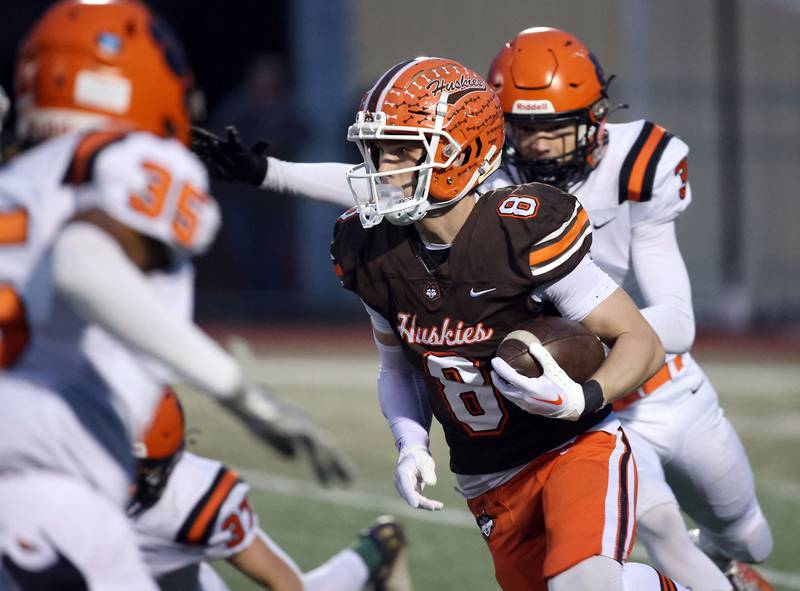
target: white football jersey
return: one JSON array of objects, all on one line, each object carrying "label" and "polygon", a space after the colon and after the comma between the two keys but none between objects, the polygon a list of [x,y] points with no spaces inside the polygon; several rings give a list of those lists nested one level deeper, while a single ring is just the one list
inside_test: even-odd
[{"label": "white football jersey", "polygon": [[[599,164],[582,183],[570,188],[569,192],[576,196],[589,214],[593,226],[591,254],[594,261],[622,287],[641,308],[644,304],[631,264],[631,245],[632,227],[649,223],[656,224],[672,221],[686,209],[691,201],[691,190],[687,180],[686,160],[689,146],[658,125],[640,119],[634,122],[617,124],[607,124],[608,142],[605,152]],[[482,193],[501,187],[522,182],[511,165],[506,165],[477,188]]]},{"label": "white football jersey", "polygon": [[[593,260],[627,292],[640,308],[647,306],[633,268],[631,247],[634,228],[648,224],[656,225],[672,221],[686,209],[691,201],[691,189],[688,183],[686,161],[689,146],[662,127],[647,121],[640,121],[618,124],[607,124],[608,143],[601,161],[583,182],[570,188],[570,193],[576,195],[589,214],[593,228],[593,240],[590,252]],[[482,193],[501,187],[522,182],[513,166],[506,165],[477,188]]]},{"label": "white football jersey", "polygon": [[157,577],[206,560],[223,559],[242,551],[252,543],[258,528],[258,518],[251,508],[248,497],[249,485],[241,480],[235,472],[223,466],[220,462],[184,452],[174,469],[161,497],[154,506],[133,518],[140,548],[153,576]]},{"label": "white football jersey", "polygon": [[0,306],[0,365],[33,379],[57,393],[65,388],[65,380],[78,384],[88,365],[113,386],[112,408],[121,419],[129,436],[135,436],[149,420],[164,384],[174,381],[168,370],[157,362],[129,349],[97,327],[86,324],[52,289],[50,250],[60,228],[77,212],[98,209],[138,232],[167,245],[172,253],[172,269],[148,274],[151,285],[178,316],[190,317],[193,303],[193,271],[190,257],[207,249],[219,228],[219,206],[207,194],[207,175],[201,163],[179,141],[159,138],[148,133],[95,130],[64,134],[39,145],[12,159],[0,169],[0,298],[17,303],[11,308]]}]

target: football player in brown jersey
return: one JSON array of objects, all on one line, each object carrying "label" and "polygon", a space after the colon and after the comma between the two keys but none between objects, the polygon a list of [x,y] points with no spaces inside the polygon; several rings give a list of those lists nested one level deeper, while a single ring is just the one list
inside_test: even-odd
[{"label": "football player in brown jersey", "polygon": [[[344,287],[357,293],[368,309],[381,358],[379,397],[400,453],[394,478],[397,490],[413,508],[440,510],[442,503],[422,496],[424,486],[435,484],[435,467],[427,446],[431,413],[441,422],[451,453],[451,468],[492,553],[498,582],[504,589],[599,590],[682,588],[647,566],[625,563],[633,543],[636,472],[627,438],[607,404],[625,395],[659,369],[664,353],[659,340],[627,295],[590,260],[591,224],[577,199],[551,186],[534,183],[508,187],[476,197],[475,188],[497,168],[504,139],[502,110],[495,94],[477,73],[452,60],[416,57],[390,68],[366,94],[347,136],[360,150],[365,161],[348,173],[350,181],[368,185],[366,194],[354,190],[357,206],[339,217],[332,246],[335,269]],[[552,303],[564,317],[579,321],[611,347],[606,361],[586,384],[574,383],[545,351],[532,351],[545,369],[541,378],[524,378],[493,354],[504,336],[540,311],[544,300]]]}]

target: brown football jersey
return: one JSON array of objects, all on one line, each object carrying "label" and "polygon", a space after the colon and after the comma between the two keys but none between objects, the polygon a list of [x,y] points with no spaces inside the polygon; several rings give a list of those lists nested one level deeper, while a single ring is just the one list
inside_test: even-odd
[{"label": "brown football jersey", "polygon": [[485,474],[515,467],[587,430],[608,415],[607,409],[574,422],[545,418],[522,411],[493,388],[490,377],[490,361],[503,337],[540,311],[531,299],[532,289],[568,274],[589,251],[592,227],[584,209],[574,197],[548,185],[534,183],[501,189],[482,195],[454,240],[446,260],[436,267],[413,226],[394,226],[386,222],[364,230],[355,211],[346,212],[336,224],[332,249],[335,271],[344,285],[389,321],[410,362],[425,373],[433,413],[442,425],[451,453],[451,470],[463,474]]}]

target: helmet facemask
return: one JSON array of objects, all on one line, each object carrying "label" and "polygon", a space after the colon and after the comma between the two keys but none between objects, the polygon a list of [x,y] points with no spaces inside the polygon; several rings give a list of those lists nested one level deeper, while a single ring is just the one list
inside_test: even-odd
[{"label": "helmet facemask", "polygon": [[[603,98],[594,103],[591,107],[563,113],[527,115],[506,114],[507,125],[511,128],[507,134],[508,139],[504,156],[518,171],[523,182],[541,182],[555,186],[563,190],[567,190],[584,181],[600,161],[605,147],[604,126],[608,111],[607,100]],[[574,149],[554,157],[533,159],[524,156],[516,141],[517,132],[514,131],[514,124],[518,122],[544,124],[554,127],[572,127],[574,131]]]},{"label": "helmet facemask", "polygon": [[154,459],[142,458],[137,459],[135,491],[131,499],[128,512],[130,516],[138,515],[149,509],[157,503],[163,494],[172,473],[183,453],[182,449],[170,457]]},{"label": "helmet facemask", "polygon": [[[423,218],[428,211],[451,205],[464,195],[458,195],[451,200],[431,202],[428,198],[433,170],[444,170],[454,165],[462,149],[449,133],[441,129],[443,117],[438,115],[433,129],[387,125],[385,114],[381,112],[371,113],[358,111],[356,122],[348,130],[347,140],[355,143],[363,157],[363,163],[350,169],[347,174],[348,182],[355,199],[362,225],[367,228],[377,225],[385,218],[394,225],[409,225]],[[393,141],[414,142],[415,147],[423,147],[422,157],[415,166],[381,172],[379,168],[378,156],[375,145],[375,141]],[[403,188],[386,182],[386,177],[411,172],[417,173],[412,196],[406,196]],[[367,191],[357,191],[353,183],[363,179],[367,184]]]}]

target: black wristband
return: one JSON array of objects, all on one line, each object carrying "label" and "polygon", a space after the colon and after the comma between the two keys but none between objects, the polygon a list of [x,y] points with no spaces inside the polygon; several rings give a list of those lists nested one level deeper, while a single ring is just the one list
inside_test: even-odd
[{"label": "black wristband", "polygon": [[590,380],[582,384],[583,393],[585,402],[585,407],[582,416],[588,415],[597,411],[605,405],[605,401],[601,386],[596,380]]}]

